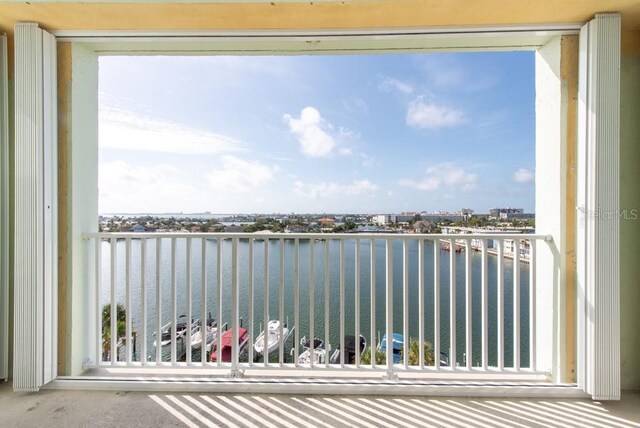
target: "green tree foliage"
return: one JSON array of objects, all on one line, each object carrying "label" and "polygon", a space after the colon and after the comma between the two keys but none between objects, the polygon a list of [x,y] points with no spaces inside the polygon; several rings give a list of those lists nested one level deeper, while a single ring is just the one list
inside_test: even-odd
[{"label": "green tree foliage", "polygon": [[268,219],[261,220],[255,223],[248,225],[244,227],[243,231],[247,233],[252,233],[264,230],[268,230],[274,232],[274,233],[281,232],[284,230],[283,224],[276,220],[271,218],[266,218]]},{"label": "green tree foliage", "polygon": [[357,227],[356,223],[352,221],[346,221],[343,226],[344,228],[344,230],[348,230],[348,231],[356,229]]},{"label": "green tree foliage", "polygon": [[[409,344],[408,355],[409,365],[419,365],[419,354],[420,350],[419,343],[417,339],[412,339]],[[434,365],[434,355],[433,351],[432,346],[429,342],[425,342],[424,347],[424,364],[428,366]],[[404,353],[404,347],[402,351]]]},{"label": "green tree foliage", "polygon": [[[102,337],[103,359],[106,359],[111,350],[111,304],[105,304],[102,308]],[[126,336],[126,311],[123,304],[119,303],[116,306],[116,318],[117,338]]]},{"label": "green tree foliage", "polygon": [[[408,350],[409,365],[415,366],[419,364],[420,347],[417,339],[411,339]],[[425,342],[424,347],[424,364],[428,366],[434,365],[434,354],[432,346],[429,342]],[[386,365],[386,353],[380,351],[376,349],[374,358],[375,358],[375,365]],[[362,365],[371,365],[371,349],[369,346],[362,355],[360,360]],[[404,347],[402,353],[404,357]]]},{"label": "green tree foliage", "polygon": [[[372,348],[368,347],[361,356],[360,361],[362,365],[371,365],[371,349]],[[382,352],[377,349],[376,348],[374,357],[376,365],[382,365],[386,364],[386,355]]]}]

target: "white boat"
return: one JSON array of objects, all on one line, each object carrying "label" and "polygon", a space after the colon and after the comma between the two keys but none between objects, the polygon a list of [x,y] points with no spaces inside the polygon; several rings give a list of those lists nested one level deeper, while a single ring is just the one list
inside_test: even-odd
[{"label": "white boat", "polygon": [[331,349],[331,345],[327,345],[327,349],[325,349],[323,340],[316,338],[312,340],[307,340],[305,336],[299,341],[304,350],[298,357],[298,363],[302,365],[309,365],[313,359],[314,364],[324,364],[327,360],[327,356]]},{"label": "white boat", "polygon": [[[285,343],[293,331],[295,327],[289,329],[287,322],[282,324],[282,335],[281,337],[280,324],[280,320],[270,320],[268,323],[266,332],[267,336],[267,355],[279,349],[280,342]],[[263,330],[257,338],[254,344],[254,350],[256,354],[262,354],[264,350],[265,340],[265,331]]]},{"label": "white boat", "polygon": [[191,344],[192,348],[197,349],[201,349],[203,340],[203,336],[206,338],[206,350],[210,351],[211,347],[217,336],[217,330],[218,330],[216,325],[212,326],[206,325],[204,327],[205,334],[203,335],[203,327],[200,325],[194,329],[194,331],[191,336]]}]

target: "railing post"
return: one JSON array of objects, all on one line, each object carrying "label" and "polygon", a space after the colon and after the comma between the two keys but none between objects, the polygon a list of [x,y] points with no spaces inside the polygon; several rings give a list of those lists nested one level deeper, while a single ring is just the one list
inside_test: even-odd
[{"label": "railing post", "polygon": [[[189,326],[185,336],[186,348],[186,362],[188,366],[192,363],[192,345],[191,341],[192,331],[192,303],[191,280],[191,256],[192,238],[186,238],[185,247],[186,270],[185,274],[187,303],[187,321]],[[205,319],[201,319],[201,334],[206,332],[206,324]]]},{"label": "railing post", "polygon": [[504,247],[505,241],[501,239],[497,241],[498,245],[497,250],[497,366],[500,371],[504,369],[505,348],[504,345]]},{"label": "railing post", "polygon": [[514,260],[513,283],[513,366],[515,370],[520,370],[520,271],[521,253],[520,255],[521,242],[526,242],[518,239],[514,241]]},{"label": "railing post", "polygon": [[279,355],[278,362],[281,367],[284,362],[284,344],[283,335],[284,331],[283,327],[284,321],[284,281],[285,259],[285,242],[283,238],[280,238],[279,243],[280,247],[279,262],[279,310],[278,309],[279,315]]},{"label": "railing post", "polygon": [[409,334],[409,255],[408,242],[407,238],[402,240],[403,246],[403,334],[405,345],[404,344],[403,361],[405,369],[408,368],[409,362],[410,332]]},{"label": "railing post", "polygon": [[[175,366],[177,359],[177,343],[178,339],[177,334],[177,289],[176,266],[176,251],[177,241],[175,237],[171,239],[170,266],[171,297],[171,337],[172,339],[170,347],[171,355],[171,364]],[[187,332],[187,335],[190,330],[190,320],[186,320]]]},{"label": "railing post", "polygon": [[147,328],[147,314],[146,312],[147,308],[146,285],[146,256],[147,240],[143,238],[140,243],[141,251],[140,273],[141,287],[140,295],[141,309],[141,321],[142,335],[140,360],[143,366],[147,364],[148,360],[147,355],[147,341],[148,337]]},{"label": "railing post", "polygon": [[268,325],[269,317],[268,313],[269,309],[269,238],[264,238],[263,283],[263,318],[264,322],[263,329],[263,364],[266,368],[268,365]]},{"label": "railing post", "polygon": [[481,284],[481,327],[482,331],[481,336],[482,342],[481,355],[482,367],[485,371],[488,367],[488,240],[485,238],[481,239],[482,244],[481,277],[482,277]]},{"label": "railing post", "polygon": [[100,302],[101,278],[102,265],[101,258],[101,239],[97,237],[94,240],[94,293],[93,297],[94,307],[95,337],[95,361],[96,365],[100,365],[102,362],[102,326]]},{"label": "railing post", "polygon": [[126,329],[125,333],[126,341],[126,361],[127,365],[131,364],[132,358],[132,339],[131,300],[131,291],[130,287],[131,271],[131,238],[127,238],[126,241],[125,278],[125,317]]},{"label": "railing post", "polygon": [[[222,257],[222,238],[218,237],[216,241],[216,263],[217,267],[216,284],[216,314],[219,326],[216,333],[216,351],[217,355],[216,362],[217,366],[221,366],[222,362],[221,341],[222,331],[222,284],[223,280]],[[213,353],[213,346],[212,351]]]},{"label": "railing post", "polygon": [[111,254],[110,259],[110,268],[111,272],[110,285],[110,299],[111,303],[110,312],[110,319],[111,323],[110,330],[111,332],[110,337],[111,341],[110,348],[110,361],[111,365],[115,365],[118,357],[117,346],[117,303],[116,299],[117,271],[117,238],[111,238],[110,243]]},{"label": "railing post", "polygon": [[529,353],[530,357],[530,369],[535,372],[537,370],[536,357],[537,350],[536,349],[536,312],[537,308],[536,301],[536,254],[536,241],[531,240],[529,260],[530,261],[529,272],[530,277],[529,282],[529,292],[530,332],[529,336],[530,342],[530,348]]},{"label": "railing post", "polygon": [[254,240],[250,237],[248,240],[248,291],[249,307],[247,323],[249,331],[249,349],[248,362],[249,366],[253,366],[254,358],[254,340],[255,342],[254,333],[254,284]]},{"label": "railing post", "polygon": [[[232,332],[232,353],[230,377],[242,377],[244,373],[243,371],[238,369],[239,355],[239,294],[238,289],[239,285],[238,274],[239,276],[238,263],[238,244],[239,238],[235,237],[232,240],[231,271],[231,278]],[[219,353],[219,359],[221,354]]]},{"label": "railing post", "polygon": [[360,354],[359,350],[360,342],[359,338],[360,336],[360,240],[356,238],[355,243],[355,258],[354,277],[354,281],[355,313],[355,324],[354,322],[355,330],[354,335],[356,339],[358,348],[356,348],[356,352],[355,361],[356,367],[360,367]]},{"label": "railing post", "polygon": [[[310,318],[309,325],[310,339],[313,347],[315,336],[315,330],[314,332],[315,324],[315,274],[314,251],[314,247],[315,241],[310,238],[309,243],[310,250],[309,253],[310,260],[309,269],[309,316]],[[310,367],[313,368],[315,361],[315,353],[311,352]],[[297,342],[294,346],[298,346]]]},{"label": "railing post", "polygon": [[[207,363],[206,359],[207,341],[207,325],[206,327],[207,315],[207,239],[203,237],[201,243],[201,339],[201,363],[203,366]],[[217,329],[221,328],[220,320],[217,320]]]},{"label": "railing post", "polygon": [[424,368],[425,357],[424,352],[424,289],[425,285],[424,276],[424,240],[419,238],[418,245],[418,290],[419,310],[418,308],[419,316],[419,365],[421,369]]},{"label": "railing post", "polygon": [[[386,334],[387,338],[386,349],[386,354],[387,372],[385,378],[391,380],[397,380],[398,377],[394,370],[393,353],[393,259],[392,255],[393,251],[393,243],[392,239],[388,238],[386,240]],[[407,343],[403,343],[403,350],[406,351],[407,347]]]},{"label": "railing post", "polygon": [[[299,326],[300,322],[299,317],[299,301],[300,299],[299,294],[300,286],[299,263],[299,240],[297,237],[294,242],[294,327],[293,350],[294,365],[298,368],[298,359],[299,355],[298,348]],[[288,326],[289,330],[292,326]]]},{"label": "railing post", "polygon": [[375,355],[376,356],[375,338],[376,314],[375,294],[376,282],[376,242],[375,238],[371,238],[370,243],[370,299],[371,327],[370,331],[371,341],[370,345],[371,359],[371,365],[374,369],[376,365]]},{"label": "railing post", "polygon": [[341,367],[344,367],[345,345],[344,339],[345,309],[344,295],[345,291],[345,275],[344,271],[345,267],[344,262],[344,239],[341,238],[339,242],[340,242],[340,248],[339,252],[340,262],[339,260],[340,276],[339,282],[340,288],[339,300],[340,306],[340,341],[339,339],[340,347],[340,358],[339,362]]},{"label": "railing post", "polygon": [[[456,366],[456,320],[456,240],[451,238],[450,243],[450,275],[449,273],[450,287],[449,297],[450,303],[450,324],[449,347],[449,364],[452,368]],[[434,355],[435,358],[440,359],[440,355]]]},{"label": "railing post", "polygon": [[161,251],[162,242],[162,238],[156,238],[156,259],[155,263],[156,273],[156,332],[155,340],[156,344],[155,350],[156,364],[159,365],[162,363],[162,314],[161,307],[162,303],[161,296],[162,296],[161,289],[161,267],[160,269],[162,249]]},{"label": "railing post", "polygon": [[440,366],[440,360],[439,356],[441,347],[440,346],[440,240],[436,238],[433,242],[434,264],[434,367],[439,370]]},{"label": "railing post", "polygon": [[329,363],[329,341],[330,321],[329,317],[330,301],[330,279],[329,250],[330,240],[326,238],[325,243],[324,266],[325,273],[324,288],[324,297],[325,309],[324,313],[325,337],[325,367],[328,367]]},{"label": "railing post", "polygon": [[472,325],[472,274],[471,255],[472,247],[471,240],[466,239],[465,270],[465,310],[466,332],[466,344],[465,348],[466,356],[466,366],[469,371],[472,367],[472,360],[473,356],[472,347],[472,338],[473,334]]}]

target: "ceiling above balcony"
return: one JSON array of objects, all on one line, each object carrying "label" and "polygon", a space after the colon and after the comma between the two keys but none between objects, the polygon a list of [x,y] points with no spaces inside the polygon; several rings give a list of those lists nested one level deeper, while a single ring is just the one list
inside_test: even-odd
[{"label": "ceiling above balcony", "polygon": [[512,0],[454,0],[322,1],[204,1],[200,0],[156,1],[102,1],[86,0],[82,2],[39,0],[0,2],[0,30],[11,33],[15,22],[33,21],[50,30],[203,30],[308,29],[408,28],[413,27],[519,25],[584,22],[592,18],[596,12],[621,11],[624,29],[640,29],[640,2],[636,0],[538,0],[531,2]]}]

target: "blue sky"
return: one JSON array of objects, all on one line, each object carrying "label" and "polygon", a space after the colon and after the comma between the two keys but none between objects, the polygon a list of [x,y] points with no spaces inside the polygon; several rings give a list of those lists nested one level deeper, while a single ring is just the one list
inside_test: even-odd
[{"label": "blue sky", "polygon": [[533,177],[535,126],[534,54],[530,52],[396,54],[331,56],[101,57],[99,81],[100,139],[100,191],[99,208],[101,213],[126,212],[303,213],[336,212],[380,213],[447,210],[454,211],[466,206],[480,213],[497,206],[521,207],[530,213],[534,207]]}]

